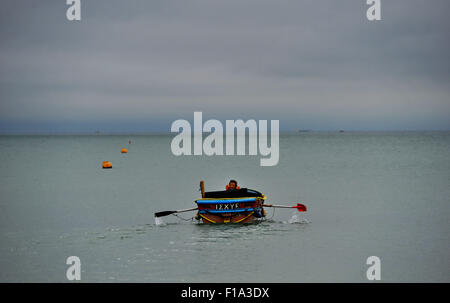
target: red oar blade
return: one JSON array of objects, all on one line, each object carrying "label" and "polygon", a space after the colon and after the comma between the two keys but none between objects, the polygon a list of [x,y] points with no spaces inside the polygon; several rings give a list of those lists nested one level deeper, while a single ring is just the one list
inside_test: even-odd
[{"label": "red oar blade", "polygon": [[295,208],[300,212],[306,212],[307,210],[306,206],[302,204],[298,203],[297,206],[293,206],[293,208]]}]

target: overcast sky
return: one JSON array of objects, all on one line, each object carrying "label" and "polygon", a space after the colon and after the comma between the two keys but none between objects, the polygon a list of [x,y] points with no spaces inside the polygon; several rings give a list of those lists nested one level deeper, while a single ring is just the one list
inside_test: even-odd
[{"label": "overcast sky", "polygon": [[67,21],[65,0],[41,1],[7,0],[0,3],[0,132],[13,132],[170,131],[171,122],[180,118],[192,120],[194,111],[202,111],[204,119],[278,119],[282,130],[310,129],[317,130],[450,130],[450,0],[381,0],[381,21],[369,22],[366,17],[366,0],[142,0],[81,0],[81,21]]}]

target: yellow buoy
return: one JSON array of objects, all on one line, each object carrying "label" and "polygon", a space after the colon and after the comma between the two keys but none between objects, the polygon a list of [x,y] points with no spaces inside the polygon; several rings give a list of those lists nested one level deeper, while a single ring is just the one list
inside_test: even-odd
[{"label": "yellow buoy", "polygon": [[108,161],[103,161],[102,167],[105,168],[112,168],[112,163]]},{"label": "yellow buoy", "polygon": [[121,151],[121,153],[127,153],[127,149],[126,148],[122,148]]}]

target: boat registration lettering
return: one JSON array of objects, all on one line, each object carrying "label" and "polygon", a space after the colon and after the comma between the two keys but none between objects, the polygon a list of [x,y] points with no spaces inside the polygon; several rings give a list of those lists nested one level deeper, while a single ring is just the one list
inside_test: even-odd
[{"label": "boat registration lettering", "polygon": [[240,205],[238,204],[240,203],[226,203],[224,204],[216,204],[215,207],[216,210],[231,210],[238,209]]}]

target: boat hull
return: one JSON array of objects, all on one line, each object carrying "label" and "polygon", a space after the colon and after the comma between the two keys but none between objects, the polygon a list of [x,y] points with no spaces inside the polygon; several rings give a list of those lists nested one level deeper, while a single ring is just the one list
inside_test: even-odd
[{"label": "boat hull", "polygon": [[196,201],[199,210],[195,218],[206,224],[252,223],[265,216],[265,212],[263,209],[263,205],[265,197],[252,197],[248,198],[244,197],[242,198],[205,199],[198,200]]},{"label": "boat hull", "polygon": [[241,224],[250,223],[257,221],[257,219],[254,215],[254,211],[249,213],[231,214],[226,214],[216,215],[207,213],[203,214],[198,214],[199,218],[201,219],[203,223],[208,224],[226,224],[230,223],[234,224],[241,223]]}]

